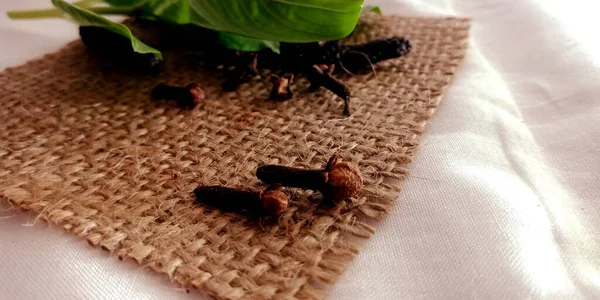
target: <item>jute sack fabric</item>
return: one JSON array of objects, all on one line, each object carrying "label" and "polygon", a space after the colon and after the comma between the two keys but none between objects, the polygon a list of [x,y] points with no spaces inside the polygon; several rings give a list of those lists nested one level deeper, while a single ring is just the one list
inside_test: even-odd
[{"label": "jute sack fabric", "polygon": [[[413,41],[413,50],[408,56],[375,66],[375,73],[343,77],[353,91],[351,118],[342,118],[342,102],[329,92],[305,93],[308,83],[301,79],[294,84],[295,98],[286,102],[267,102],[270,84],[266,78],[243,84],[237,92],[225,93],[220,90],[221,75],[198,66],[193,54],[166,53],[165,71],[155,77],[130,74],[102,64],[77,40],[57,52],[0,73],[0,195],[18,207],[38,213],[40,218],[84,238],[91,244],[116,254],[121,259],[132,259],[154,271],[168,275],[176,283],[187,288],[196,288],[221,299],[320,299],[323,283],[332,283],[343,271],[344,267],[358,252],[354,236],[366,238],[374,233],[374,221],[384,216],[398,194],[401,180],[406,177],[421,135],[465,54],[470,23],[466,18],[371,17],[367,22],[369,35],[359,34],[352,37],[350,43],[383,37],[403,36]],[[263,220],[194,204],[193,189],[199,185],[222,185],[241,188],[261,188],[261,183],[255,177],[255,169],[262,164],[277,164],[320,169],[334,152],[343,160],[358,164],[366,184],[360,195],[332,208],[321,206],[319,196],[306,191],[287,190],[292,200],[289,208],[281,217]],[[192,110],[181,110],[171,103],[150,101],[150,89],[162,82],[182,84],[201,82],[207,95],[204,104]]]}]

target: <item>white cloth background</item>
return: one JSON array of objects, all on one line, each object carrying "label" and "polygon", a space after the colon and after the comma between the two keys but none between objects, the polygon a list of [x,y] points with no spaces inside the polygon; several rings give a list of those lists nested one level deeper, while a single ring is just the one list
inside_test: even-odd
[{"label": "white cloth background", "polygon": [[[328,289],[330,299],[600,299],[600,134],[600,38],[598,38],[600,2],[583,0],[382,0],[372,2],[389,14],[452,15],[469,16],[474,19],[470,49],[466,59],[424,136],[409,179],[403,183],[403,189],[390,215],[377,225],[377,234],[365,243],[362,251],[335,285]],[[131,262],[123,263],[84,242],[42,222],[34,222],[35,216],[17,211],[5,211],[0,214],[0,299],[199,299],[200,293],[186,294],[176,289],[162,276],[154,275]],[[0,68],[16,65],[56,49],[76,37],[76,26],[60,20],[11,22],[4,15],[0,17]],[[51,3],[44,0],[2,1],[0,10],[42,7]]]}]

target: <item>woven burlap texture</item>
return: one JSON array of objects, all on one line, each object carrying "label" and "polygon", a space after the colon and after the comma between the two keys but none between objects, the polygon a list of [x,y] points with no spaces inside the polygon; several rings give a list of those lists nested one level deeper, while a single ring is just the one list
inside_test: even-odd
[{"label": "woven burlap texture", "polygon": [[[354,41],[403,35],[413,42],[413,51],[406,57],[382,63],[375,68],[376,73],[343,77],[353,91],[351,117],[342,118],[342,101],[324,89],[314,94],[306,94],[307,82],[299,79],[294,86],[295,98],[286,102],[266,102],[271,83],[264,77],[242,85],[236,93],[221,92],[222,75],[198,67],[193,55],[168,54],[164,73],[152,76],[140,76],[102,65],[77,40],[57,52],[0,73],[0,195],[16,206],[39,214],[39,218],[60,226],[123,259],[130,258],[157,272],[166,274],[181,287],[199,289],[218,299],[321,299],[323,283],[332,283],[358,251],[351,236],[368,237],[374,233],[372,221],[385,215],[399,191],[400,181],[405,177],[427,120],[431,117],[465,52],[470,20],[456,18],[370,17],[365,33],[354,35]],[[259,220],[194,204],[193,189],[199,185],[223,185],[242,188],[258,188],[262,185],[255,177],[256,168],[263,164],[279,164],[309,168],[322,168],[333,153],[359,166],[365,179],[365,187],[360,195],[332,208],[320,206],[318,194],[287,189],[292,199],[289,209],[278,219]],[[205,103],[192,110],[180,110],[172,103],[150,101],[150,90],[160,82],[183,84],[200,82],[207,93]]]}]

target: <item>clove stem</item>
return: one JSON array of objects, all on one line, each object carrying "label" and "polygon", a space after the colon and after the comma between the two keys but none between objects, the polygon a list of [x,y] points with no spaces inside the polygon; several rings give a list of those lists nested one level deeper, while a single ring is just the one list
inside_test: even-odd
[{"label": "clove stem", "polygon": [[329,90],[335,94],[339,97],[344,101],[344,108],[343,113],[346,117],[350,115],[350,98],[351,92],[348,86],[332,76],[333,70],[334,72],[335,65],[328,66],[324,66],[314,65],[313,70],[309,75],[309,80],[311,84],[308,91],[312,92],[316,91],[319,87],[323,87]]},{"label": "clove stem", "polygon": [[326,170],[315,170],[296,168],[277,165],[267,165],[257,168],[257,177],[266,184],[280,184],[284,186],[304,189],[317,190],[322,190],[326,185],[325,177],[326,175]]},{"label": "clove stem", "polygon": [[203,203],[225,210],[239,212],[247,211],[260,216],[269,216],[280,215],[287,209],[289,200],[286,194],[282,192],[280,185],[273,185],[261,191],[254,192],[241,190],[220,186],[199,186],[194,191],[198,202]]}]

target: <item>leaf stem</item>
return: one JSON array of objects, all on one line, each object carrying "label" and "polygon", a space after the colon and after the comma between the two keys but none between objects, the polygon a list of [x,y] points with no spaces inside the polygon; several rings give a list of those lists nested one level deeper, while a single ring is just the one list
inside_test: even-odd
[{"label": "leaf stem", "polygon": [[[56,9],[44,9],[40,10],[16,11],[8,12],[7,15],[12,19],[28,19],[49,18],[53,18],[65,16],[63,11]],[[88,11],[103,15],[133,15],[136,11],[136,7],[89,7],[91,8],[86,8]]]},{"label": "leaf stem", "polygon": [[71,4],[78,7],[86,9],[88,9],[99,3],[106,3],[102,0],[79,0],[81,1],[76,1],[72,3]]},{"label": "leaf stem", "polygon": [[105,1],[101,0],[81,0],[79,1],[73,2],[72,4],[76,6],[83,7],[87,7],[92,5],[96,3],[100,3]]},{"label": "leaf stem", "polygon": [[47,18],[60,17],[64,15],[63,12],[56,9],[44,9],[43,10],[39,10],[17,11],[12,11],[7,13],[8,17],[12,19],[28,19]]}]

